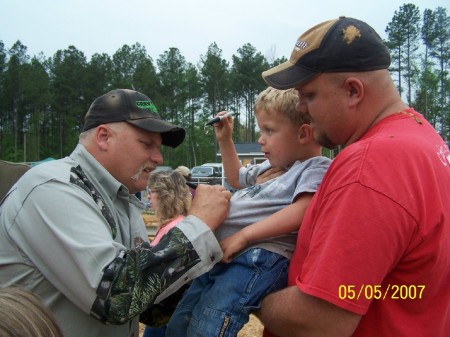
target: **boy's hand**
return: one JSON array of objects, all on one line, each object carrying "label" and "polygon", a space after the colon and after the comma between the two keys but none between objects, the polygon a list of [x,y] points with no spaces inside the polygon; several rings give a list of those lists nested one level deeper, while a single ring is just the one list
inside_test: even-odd
[{"label": "boy's hand", "polygon": [[220,243],[223,253],[223,257],[222,261],[226,263],[231,262],[236,255],[250,244],[242,233],[242,230],[220,241]]},{"label": "boy's hand", "polygon": [[[228,116],[228,117],[223,119],[217,123],[213,125],[216,137],[219,142],[223,140],[228,140],[232,138],[233,123],[233,119],[232,116]],[[223,111],[218,113],[215,117],[222,115],[224,115],[227,111]]]}]

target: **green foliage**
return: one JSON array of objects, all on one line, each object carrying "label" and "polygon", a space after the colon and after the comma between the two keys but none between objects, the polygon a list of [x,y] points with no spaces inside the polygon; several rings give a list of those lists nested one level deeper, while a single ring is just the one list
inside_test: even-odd
[{"label": "green foliage", "polygon": [[[234,142],[256,141],[258,136],[253,110],[254,98],[267,86],[260,75],[262,71],[287,61],[286,57],[275,58],[274,54],[265,57],[248,42],[238,49],[229,62],[223,58],[222,51],[216,43],[212,43],[196,65],[188,63],[177,47],[169,48],[154,61],[141,44],[124,45],[111,56],[106,54],[94,54],[88,61],[83,52],[72,46],[64,50],[59,50],[51,57],[40,55],[30,57],[25,46],[19,40],[7,50],[0,40],[0,158],[12,161],[38,161],[48,157],[58,158],[67,156],[77,144],[85,113],[95,98],[114,88],[126,88],[138,90],[148,95],[155,103],[162,118],[186,128],[186,141],[176,149],[164,148],[163,153],[166,165],[172,166],[185,165],[190,167],[207,162],[215,162],[218,148],[212,128],[203,128],[206,121],[220,111],[228,110],[234,112]],[[449,99],[450,21],[445,8],[425,9],[422,16],[418,7],[412,4],[403,4],[394,14],[392,20],[386,27],[387,37],[386,45],[391,49],[392,65],[390,70],[396,80],[399,92],[404,93],[407,102],[423,114],[443,135],[449,135],[450,116]]]},{"label": "green foliage", "polygon": [[394,64],[393,70],[395,70],[398,74],[398,87],[400,92],[403,92],[402,83],[402,78],[405,78],[407,82],[407,100],[409,105],[411,105],[412,91],[412,80],[417,73],[415,63],[417,57],[416,53],[418,48],[419,34],[419,27],[417,23],[420,22],[420,15],[418,7],[412,4],[406,4],[401,7],[399,11],[395,11],[394,17],[386,29],[388,36],[388,45],[393,52],[392,55],[392,60]]},{"label": "green foliage", "polygon": [[215,42],[208,47],[207,55],[201,57],[200,66],[201,84],[206,97],[204,107],[205,113],[202,114],[202,117],[210,117],[214,116],[216,112],[226,110],[229,104],[230,95],[229,94],[230,87],[229,78],[229,65],[227,61],[222,58],[222,52]]},{"label": "green foliage", "polygon": [[267,87],[260,74],[265,70],[269,68],[269,64],[261,53],[256,51],[256,49],[250,44],[245,44],[244,46],[238,49],[238,55],[232,55],[233,64],[231,70],[232,95],[238,104],[238,111],[243,108],[244,112],[245,129],[249,131],[245,135],[243,141],[248,142],[254,141],[256,138],[256,123],[253,111],[253,105],[258,94]]},{"label": "green foliage", "polygon": [[[406,97],[408,104],[424,114],[433,126],[444,136],[449,134],[450,118],[448,75],[448,68],[450,64],[450,20],[444,8],[439,7],[435,10],[425,9],[421,17],[418,7],[412,4],[404,4],[394,15],[386,30],[388,37],[386,44],[391,50],[392,64],[390,70],[397,75],[397,86],[400,93],[406,92]],[[406,91],[403,83],[403,79],[406,83]],[[418,45],[421,39],[423,45]]]}]

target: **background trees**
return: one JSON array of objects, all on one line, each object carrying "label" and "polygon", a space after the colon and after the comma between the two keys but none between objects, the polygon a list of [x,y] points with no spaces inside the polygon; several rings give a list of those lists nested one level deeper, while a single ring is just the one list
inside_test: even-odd
[{"label": "background trees", "polygon": [[[275,60],[272,55],[264,56],[249,43],[239,47],[230,62],[222,58],[222,51],[216,43],[211,44],[195,65],[186,61],[178,48],[172,47],[154,60],[148,54],[145,48],[137,42],[132,46],[124,45],[111,56],[106,54],[94,54],[88,61],[83,52],[73,46],[57,51],[51,58],[41,54],[34,56],[27,55],[27,48],[19,40],[8,50],[0,40],[0,159],[20,162],[38,161],[49,157],[60,158],[69,154],[76,144],[83,124],[83,118],[91,103],[96,97],[114,88],[129,88],[143,92],[153,99],[162,118],[183,126],[188,133],[185,142],[176,149],[164,148],[165,165],[176,166],[181,165],[192,166],[216,161],[217,146],[211,128],[204,129],[205,122],[219,111],[226,110],[234,112],[235,122],[234,142],[251,142],[257,140],[258,132],[252,110],[256,95],[266,87],[260,72],[285,61],[285,57]],[[450,20],[445,8],[426,9],[421,13],[418,7],[412,4],[403,4],[386,27],[387,38],[385,42],[391,51],[392,61],[390,70],[405,101],[423,114],[445,138],[450,136],[449,80],[450,38]]]},{"label": "background trees", "polygon": [[411,4],[404,4],[394,15],[386,30],[388,37],[386,44],[391,51],[392,62],[390,70],[397,83],[398,90],[405,97],[408,104],[423,114],[445,139],[449,137],[450,131],[449,91],[450,41],[450,20],[445,8],[439,7],[435,10],[425,9],[421,16],[418,6]]}]

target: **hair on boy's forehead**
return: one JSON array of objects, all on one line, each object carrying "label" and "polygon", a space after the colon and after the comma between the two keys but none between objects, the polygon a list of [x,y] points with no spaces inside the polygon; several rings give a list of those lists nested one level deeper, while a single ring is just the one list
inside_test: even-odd
[{"label": "hair on boy's forehead", "polygon": [[296,103],[298,99],[298,93],[293,89],[282,90],[276,89],[272,87],[268,87],[260,93],[257,97],[255,103],[255,110],[259,109],[268,110],[272,109],[285,103],[289,104],[290,103]]},{"label": "hair on boy's forehead", "polygon": [[288,117],[294,125],[308,124],[311,122],[310,115],[296,111],[296,107],[299,98],[296,90],[292,88],[284,90],[278,89],[272,87],[268,87],[260,93],[257,98],[254,105],[254,113],[256,117],[263,111],[270,113],[272,111],[276,111]]}]

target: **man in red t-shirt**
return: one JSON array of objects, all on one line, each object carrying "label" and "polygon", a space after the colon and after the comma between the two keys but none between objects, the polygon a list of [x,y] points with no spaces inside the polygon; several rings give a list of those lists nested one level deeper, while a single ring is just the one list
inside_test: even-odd
[{"label": "man in red t-shirt", "polygon": [[315,137],[324,146],[331,148],[345,144],[344,149],[333,161],[307,211],[299,232],[296,250],[290,264],[288,287],[265,298],[258,314],[266,328],[265,335],[289,336],[418,337],[448,337],[450,328],[450,152],[444,141],[422,116],[402,102],[388,71],[390,60],[389,52],[376,32],[364,22],[355,19],[342,17],[318,25],[307,31],[298,39],[289,61],[263,73],[263,77],[269,85],[279,89],[296,88],[300,98],[297,110],[310,113]]}]

